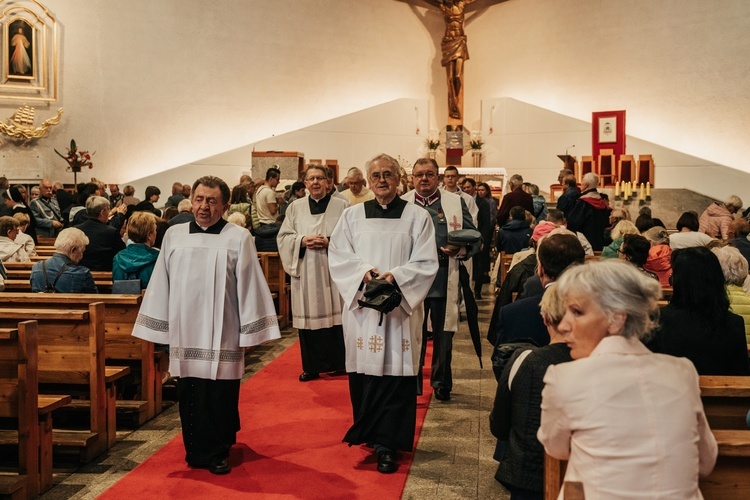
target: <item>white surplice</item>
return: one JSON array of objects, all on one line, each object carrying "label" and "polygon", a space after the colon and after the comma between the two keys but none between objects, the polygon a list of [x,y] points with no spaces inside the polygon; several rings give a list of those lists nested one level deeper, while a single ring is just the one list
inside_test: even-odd
[{"label": "white surplice", "polygon": [[332,196],[324,213],[313,215],[310,209],[310,199],[306,197],[293,201],[289,206],[277,238],[280,257],[285,270],[291,277],[293,326],[298,329],[317,330],[341,324],[342,300],[337,288],[331,279],[328,267],[328,254],[325,249],[319,250],[306,249],[304,256],[300,258],[301,243],[304,236],[319,234],[330,237],[341,215],[347,206],[345,201]]},{"label": "white surplice", "polygon": [[170,345],[170,371],[173,376],[220,380],[241,379],[244,372],[244,353],[242,347],[254,346],[280,337],[274,304],[262,271],[250,233],[246,229],[226,223],[219,234],[189,233],[193,223],[174,225],[167,231],[133,331],[134,336],[150,341]]},{"label": "white surplice", "polygon": [[[425,210],[412,204],[406,204],[400,219],[378,218],[365,218],[365,206],[373,201],[356,205],[345,210],[331,237],[329,247],[329,266],[332,277],[344,300],[343,325],[346,348],[346,371],[375,376],[414,376],[418,374],[422,338],[423,304],[438,268],[433,222]],[[360,287],[365,273],[374,268],[380,273],[391,272],[403,295],[400,306],[381,318],[381,314],[373,309],[360,307],[357,301],[363,297]]]}]

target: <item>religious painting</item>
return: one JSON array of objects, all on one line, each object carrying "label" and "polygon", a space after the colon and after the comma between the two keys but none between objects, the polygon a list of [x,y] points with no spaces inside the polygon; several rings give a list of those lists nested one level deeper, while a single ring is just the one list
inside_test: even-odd
[{"label": "religious painting", "polygon": [[60,34],[57,21],[50,10],[38,0],[0,0],[4,7],[0,12],[0,52],[2,56],[0,64],[0,101],[21,101],[27,104],[34,101],[53,102],[58,100],[59,80],[60,69],[59,64],[58,43]]},{"label": "religious painting", "polygon": [[598,143],[617,143],[617,120],[616,116],[599,117],[599,125],[598,130],[599,132]]},{"label": "religious painting", "polygon": [[31,80],[35,78],[34,51],[35,46],[34,31],[31,25],[23,19],[15,19],[7,24],[6,45],[7,75],[11,79]]}]

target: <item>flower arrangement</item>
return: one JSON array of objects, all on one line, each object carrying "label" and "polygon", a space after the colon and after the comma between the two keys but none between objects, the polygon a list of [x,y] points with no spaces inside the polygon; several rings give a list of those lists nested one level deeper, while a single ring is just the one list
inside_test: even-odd
[{"label": "flower arrangement", "polygon": [[53,150],[69,164],[67,171],[80,172],[83,167],[93,168],[93,164],[91,161],[91,156],[96,152],[90,153],[87,151],[78,151],[78,150],[75,140],[71,139],[70,146],[65,156],[55,149]]},{"label": "flower arrangement", "polygon": [[481,139],[476,138],[471,140],[470,141],[470,145],[471,149],[476,150],[480,150],[484,144],[481,140]]},{"label": "flower arrangement", "polygon": [[437,150],[439,147],[441,143],[439,139],[434,139],[428,138],[425,142],[426,145],[429,150]]}]

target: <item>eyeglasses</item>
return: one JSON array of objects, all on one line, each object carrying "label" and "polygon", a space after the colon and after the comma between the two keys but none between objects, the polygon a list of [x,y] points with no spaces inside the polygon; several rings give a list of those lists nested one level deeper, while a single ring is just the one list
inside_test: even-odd
[{"label": "eyeglasses", "polygon": [[382,172],[372,172],[370,175],[370,179],[375,181],[379,181],[381,178],[387,181],[391,180],[395,177],[394,173],[390,171],[386,171]]},{"label": "eyeglasses", "polygon": [[434,173],[435,172],[429,171],[428,172],[413,174],[413,177],[417,179],[425,178],[429,179],[433,179],[438,176]]},{"label": "eyeglasses", "polygon": [[306,181],[309,182],[313,183],[314,182],[322,182],[328,179],[325,177],[319,176],[315,176],[317,177],[312,177],[306,178]]}]

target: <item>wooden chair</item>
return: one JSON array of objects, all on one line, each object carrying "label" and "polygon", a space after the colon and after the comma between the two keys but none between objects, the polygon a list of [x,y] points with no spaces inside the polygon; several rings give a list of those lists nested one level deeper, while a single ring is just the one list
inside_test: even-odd
[{"label": "wooden chair", "polygon": [[278,302],[277,310],[280,328],[284,329],[291,320],[291,310],[288,289],[286,282],[286,274],[284,270],[279,256],[277,252],[258,252],[259,259],[267,282],[272,295],[274,295]]},{"label": "wooden chair", "polygon": [[639,155],[638,164],[635,177],[635,181],[637,185],[643,184],[650,183],[652,187],[655,185],[654,168],[654,163],[652,155]]},{"label": "wooden chair", "polygon": [[596,167],[593,156],[582,156],[579,169],[578,167],[574,173],[577,181],[580,184],[583,177],[587,173],[596,171]]},{"label": "wooden chair", "polygon": [[599,175],[600,181],[599,186],[603,187],[614,184],[616,180],[616,162],[614,153],[612,149],[601,149],[595,171]]},{"label": "wooden chair", "polygon": [[634,157],[631,155],[621,155],[617,165],[617,182],[633,182],[635,178],[636,167]]}]

